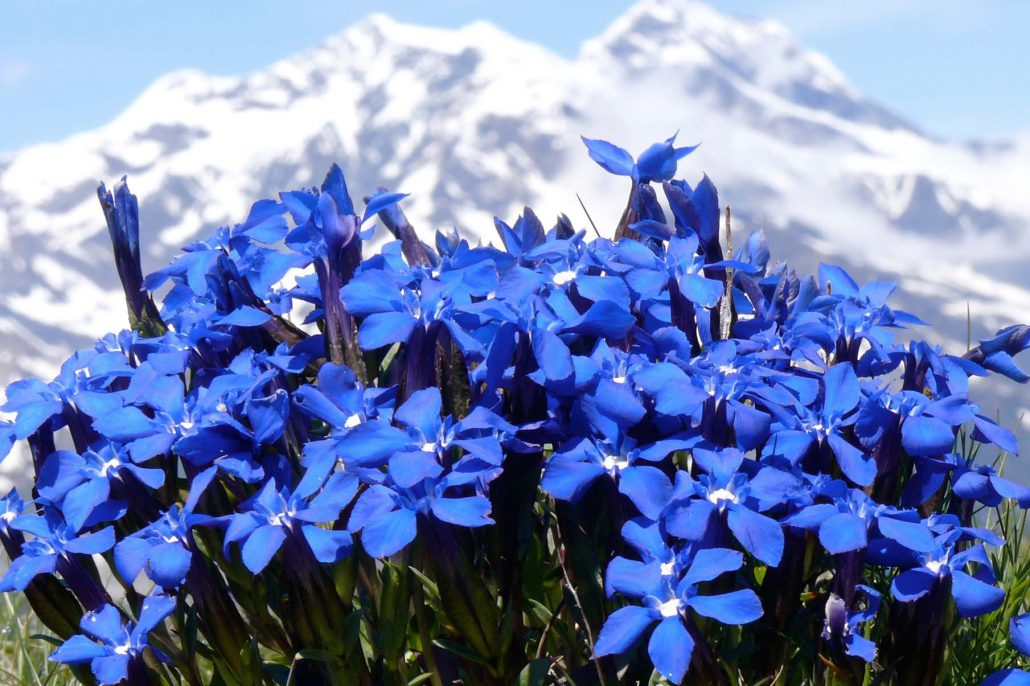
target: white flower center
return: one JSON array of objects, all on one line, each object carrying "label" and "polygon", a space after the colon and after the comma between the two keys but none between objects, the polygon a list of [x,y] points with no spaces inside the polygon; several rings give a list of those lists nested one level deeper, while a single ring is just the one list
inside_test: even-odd
[{"label": "white flower center", "polygon": [[566,270],[555,273],[552,278],[553,283],[558,286],[563,286],[575,279],[577,275],[575,271],[571,270]]},{"label": "white flower center", "polygon": [[115,457],[107,461],[102,464],[100,472],[101,476],[106,476],[109,470],[113,469],[117,467],[121,464],[119,459]]},{"label": "white flower center", "polygon": [[927,562],[925,566],[929,569],[935,574],[939,574],[942,566],[944,566],[944,561],[935,559]]},{"label": "white flower center", "polygon": [[126,643],[115,647],[114,649],[114,653],[120,655],[128,655],[131,649],[130,645]]},{"label": "white flower center", "polygon": [[674,560],[669,562],[665,562],[660,565],[660,572],[662,576],[670,576],[674,574],[675,564]]},{"label": "white flower center", "polygon": [[709,492],[707,499],[714,504],[719,504],[724,501],[736,503],[737,499],[736,495],[730,491],[724,488],[720,488]]},{"label": "white flower center", "polygon": [[616,376],[612,377],[612,381],[615,383],[619,384],[623,384],[626,382],[627,378],[624,374],[620,376]]},{"label": "white flower center", "polygon": [[619,456],[611,455],[605,455],[602,465],[608,472],[617,472],[629,466],[628,460]]},{"label": "white flower center", "polygon": [[437,452],[437,443],[433,442],[426,442],[421,446],[420,450],[424,452],[428,452],[433,453]]},{"label": "white flower center", "polygon": [[680,602],[678,598],[673,598],[659,605],[658,609],[662,617],[668,618],[678,615]]},{"label": "white flower center", "polygon": [[194,424],[193,420],[183,420],[180,424],[180,428],[184,431],[188,431],[193,428]]},{"label": "white flower center", "polygon": [[350,429],[355,427],[362,423],[362,419],[360,414],[356,413],[349,416],[346,420],[344,424],[344,428]]},{"label": "white flower center", "polygon": [[735,374],[739,371],[737,368],[731,365],[723,365],[719,367],[719,372],[725,375],[730,375]]}]

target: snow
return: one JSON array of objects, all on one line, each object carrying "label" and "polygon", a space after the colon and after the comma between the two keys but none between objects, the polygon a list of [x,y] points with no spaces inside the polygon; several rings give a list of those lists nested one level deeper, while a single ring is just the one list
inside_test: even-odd
[{"label": "snow", "polygon": [[[982,329],[1030,317],[1030,276],[1013,266],[1030,256],[1030,194],[1024,193],[1030,167],[1030,133],[1008,143],[975,146],[927,138],[857,91],[824,56],[806,49],[779,23],[733,18],[692,0],[661,0],[636,4],[570,61],[480,21],[455,30],[404,25],[378,13],[310,50],[251,74],[227,77],[180,70],[158,79],[115,119],[99,129],[0,156],[0,243],[9,256],[0,268],[0,334],[9,345],[0,344],[0,382],[29,373],[50,373],[80,339],[124,326],[124,309],[113,269],[96,268],[108,237],[93,191],[100,179],[110,184],[126,173],[141,202],[145,268],[165,264],[181,244],[243,218],[253,200],[294,186],[319,184],[331,160],[342,163],[356,200],[380,183],[413,195],[403,206],[420,234],[455,225],[472,240],[494,241],[493,214],[509,220],[530,204],[547,225],[564,211],[579,229],[590,226],[574,195],[578,192],[603,233],[609,236],[626,202],[626,180],[603,173],[583,152],[578,134],[606,138],[635,152],[678,130],[680,144],[703,144],[680,164],[681,175],[693,182],[708,172],[734,209],[736,234],[766,229],[776,256],[812,270],[819,260],[843,263],[861,278],[897,278],[908,305],[935,322],[940,340],[963,344],[967,301]],[[960,228],[953,234],[906,230],[898,220],[911,210],[917,179],[925,179],[936,206]],[[76,334],[65,340],[48,340],[55,324]],[[1026,389],[1012,407],[1030,405]],[[976,212],[1001,223],[992,229]]]}]

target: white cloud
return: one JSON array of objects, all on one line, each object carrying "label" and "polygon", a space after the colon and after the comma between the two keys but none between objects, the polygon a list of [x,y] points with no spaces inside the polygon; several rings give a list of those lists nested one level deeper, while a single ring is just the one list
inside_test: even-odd
[{"label": "white cloud", "polygon": [[22,82],[30,73],[30,68],[28,64],[16,58],[0,63],[0,87],[9,88],[16,86]]}]

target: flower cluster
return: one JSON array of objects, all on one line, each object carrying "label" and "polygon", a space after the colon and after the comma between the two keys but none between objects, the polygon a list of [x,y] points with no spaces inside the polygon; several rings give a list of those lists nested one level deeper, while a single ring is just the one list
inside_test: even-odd
[{"label": "flower cluster", "polygon": [[[857,284],[843,269],[825,264],[814,277],[771,262],[764,236],[756,232],[732,253],[721,240],[719,195],[707,176],[694,186],[675,178],[678,162],[692,152],[669,139],[633,156],[605,141],[584,139],[590,155],[604,170],[630,178],[629,201],[612,239],[589,239],[563,216],[548,230],[529,208],[511,225],[496,219],[500,247],[470,244],[455,233],[438,233],[432,246],[420,240],[399,206],[405,195],[380,189],[358,214],[339,166],[320,185],[255,203],[245,221],[188,246],[170,265],[144,278],[140,269],[138,204],[123,181],[100,194],[133,327],[72,355],[52,382],[20,381],[7,387],[0,447],[27,440],[36,477],[30,503],[13,492],[3,500],[0,540],[13,561],[0,589],[24,591],[42,620],[65,641],[51,659],[90,666],[99,684],[141,683],[165,669],[194,684],[213,674],[219,683],[412,683],[423,673],[434,683],[544,683],[549,673],[609,683],[649,680],[653,670],[672,683],[721,683],[727,671],[757,682],[787,670],[793,684],[826,672],[843,684],[875,672],[899,683],[932,683],[943,670],[943,647],[953,620],[996,612],[1005,599],[989,552],[1006,543],[977,513],[1009,503],[1030,508],[1030,489],[1006,479],[976,455],[1016,454],[1016,439],[969,399],[969,378],[994,372],[1025,383],[1013,356],[1030,345],[1030,326],[1010,327],[959,357],[918,340],[896,343],[894,332],[923,322],[888,305],[890,283]],[[1013,644],[1027,650],[1030,619],[1012,619]],[[378,220],[393,240],[366,256]],[[991,683],[1025,676],[1014,663]]]}]

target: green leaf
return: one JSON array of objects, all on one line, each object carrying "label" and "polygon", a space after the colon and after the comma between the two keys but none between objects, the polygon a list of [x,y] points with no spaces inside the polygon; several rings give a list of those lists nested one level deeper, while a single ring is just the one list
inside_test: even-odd
[{"label": "green leaf", "polygon": [[440,595],[438,587],[436,583],[421,571],[413,566],[407,567],[422,585],[426,593],[428,599],[432,601],[439,601]]},{"label": "green leaf", "polygon": [[382,588],[379,613],[379,642],[383,657],[391,671],[395,670],[402,656],[412,614],[410,610],[409,576],[400,568],[387,562],[382,569]]},{"label": "green leaf", "polygon": [[543,686],[550,671],[550,660],[546,658],[541,658],[530,661],[521,671],[518,678],[517,686]]},{"label": "green leaf", "polygon": [[436,646],[464,659],[487,667],[492,668],[490,660],[468,647],[459,643],[446,639],[435,639],[431,642]]}]

